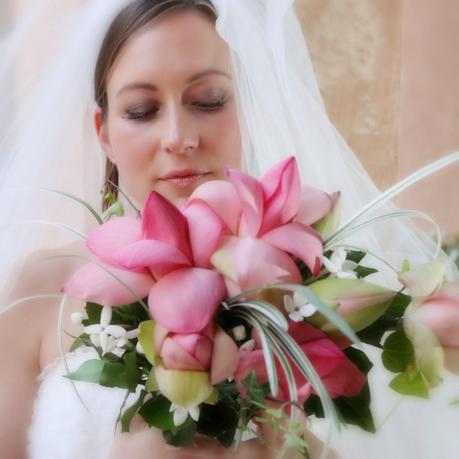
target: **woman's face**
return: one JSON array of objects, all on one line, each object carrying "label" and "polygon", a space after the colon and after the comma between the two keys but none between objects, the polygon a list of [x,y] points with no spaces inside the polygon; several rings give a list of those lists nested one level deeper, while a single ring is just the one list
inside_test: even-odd
[{"label": "woman's face", "polygon": [[177,11],[167,15],[134,34],[120,53],[115,62],[107,81],[108,114],[102,125],[99,110],[95,115],[95,123],[101,145],[105,153],[118,168],[121,186],[139,205],[143,205],[151,190],[156,190],[177,204],[187,197],[200,184],[206,181],[225,178],[224,166],[241,167],[241,142],[232,82],[230,57],[228,47],[216,32],[214,24],[203,14],[195,11]]}]

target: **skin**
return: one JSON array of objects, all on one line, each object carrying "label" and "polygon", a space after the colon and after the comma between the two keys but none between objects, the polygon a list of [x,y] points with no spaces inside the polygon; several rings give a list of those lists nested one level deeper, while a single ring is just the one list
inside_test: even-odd
[{"label": "skin", "polygon": [[[241,142],[231,72],[230,54],[226,44],[217,33],[213,23],[201,13],[179,10],[159,19],[137,32],[128,42],[117,58],[107,81],[108,115],[102,123],[99,109],[95,114],[95,125],[103,151],[118,168],[121,185],[141,207],[151,190],[155,190],[177,203],[189,196],[194,188],[205,181],[225,178],[225,166],[241,168]],[[205,177],[185,188],[161,179],[171,172],[184,169],[190,169],[208,173]]]}]

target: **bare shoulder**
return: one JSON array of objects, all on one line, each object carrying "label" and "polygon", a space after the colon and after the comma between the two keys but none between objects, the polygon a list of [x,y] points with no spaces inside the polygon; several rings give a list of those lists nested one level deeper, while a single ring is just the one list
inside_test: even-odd
[{"label": "bare shoulder", "polygon": [[[42,250],[30,254],[22,263],[11,280],[10,291],[7,298],[2,298],[1,307],[16,302],[15,306],[0,314],[0,331],[1,341],[13,339],[19,335],[28,339],[14,340],[21,349],[16,349],[37,364],[39,370],[58,357],[57,340],[57,321],[62,287],[68,278],[84,263],[78,256],[88,257],[83,244],[77,243],[62,248]],[[73,325],[69,319],[71,312],[80,310],[85,306],[79,301],[69,299],[66,304],[66,312],[64,326],[70,333]],[[67,257],[71,254],[77,256]]]}]

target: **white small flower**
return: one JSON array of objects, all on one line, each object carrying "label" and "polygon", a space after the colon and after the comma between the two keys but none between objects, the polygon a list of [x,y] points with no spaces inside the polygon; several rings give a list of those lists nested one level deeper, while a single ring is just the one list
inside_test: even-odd
[{"label": "white small flower", "polygon": [[75,312],[71,314],[71,321],[76,325],[80,325],[82,322],[86,317],[80,312]]},{"label": "white small flower", "polygon": [[139,330],[137,329],[127,331],[122,327],[118,325],[110,325],[112,314],[112,307],[103,307],[101,314],[100,324],[95,324],[85,327],[84,331],[89,335],[92,342],[95,346],[102,348],[102,354],[105,355],[107,353],[117,351],[128,343],[128,340],[138,336]]},{"label": "white small flower", "polygon": [[248,441],[258,437],[258,426],[251,420],[250,420],[247,425],[247,430],[242,431],[241,440],[243,442]]},{"label": "white small flower", "polygon": [[306,318],[312,316],[317,310],[314,305],[308,302],[306,298],[299,294],[296,291],[293,295],[293,299],[290,295],[284,295],[284,307],[288,314],[290,319],[295,322],[301,322]]},{"label": "white small flower", "polygon": [[350,260],[347,260],[346,257],[347,251],[343,248],[339,248],[333,252],[330,258],[323,257],[323,263],[326,269],[330,272],[332,276],[343,279],[356,279],[357,275],[354,271],[358,264]]},{"label": "white small flower", "polygon": [[241,341],[245,339],[246,337],[247,336],[245,327],[242,325],[238,325],[232,329],[232,332],[233,336],[236,341]]},{"label": "white small flower", "polygon": [[189,415],[196,423],[199,419],[200,411],[199,406],[195,406],[186,408],[172,403],[169,411],[173,413],[173,421],[175,426],[177,427],[185,423]]}]

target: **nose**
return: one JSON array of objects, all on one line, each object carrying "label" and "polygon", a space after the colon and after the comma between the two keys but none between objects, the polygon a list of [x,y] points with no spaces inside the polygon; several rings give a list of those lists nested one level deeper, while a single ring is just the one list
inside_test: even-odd
[{"label": "nose", "polygon": [[198,146],[199,140],[199,136],[193,123],[181,107],[169,106],[164,115],[164,121],[161,141],[161,145],[164,151],[174,154],[187,154],[193,151]]}]

